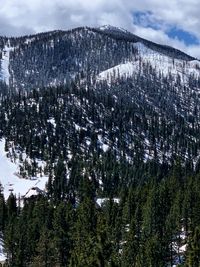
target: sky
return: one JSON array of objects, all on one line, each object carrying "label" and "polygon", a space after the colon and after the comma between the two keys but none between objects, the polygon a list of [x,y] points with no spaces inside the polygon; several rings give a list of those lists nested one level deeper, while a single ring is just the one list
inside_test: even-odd
[{"label": "sky", "polygon": [[110,25],[124,28],[139,36],[155,42],[175,47],[191,55],[200,59],[200,21],[199,17],[200,11],[200,7],[199,0],[170,0],[166,1],[158,0],[0,0],[0,36],[18,36],[59,29],[65,30],[81,26],[89,26],[96,27],[109,24]]}]

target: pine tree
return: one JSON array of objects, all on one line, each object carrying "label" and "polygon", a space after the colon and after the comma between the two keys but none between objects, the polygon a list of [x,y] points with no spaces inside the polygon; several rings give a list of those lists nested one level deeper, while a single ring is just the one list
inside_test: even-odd
[{"label": "pine tree", "polygon": [[78,208],[77,209],[77,218],[76,222],[74,226],[73,241],[74,245],[73,247],[72,256],[70,262],[70,266],[73,267],[77,266],[78,267],[86,266],[90,267],[97,266],[101,267],[100,266],[98,262],[98,257],[96,257],[97,241],[96,231],[97,223],[96,207],[93,201],[86,197],[83,201],[84,202],[80,203]]},{"label": "pine tree", "polygon": [[124,267],[128,267],[131,266],[135,267],[137,262],[136,260],[139,254],[138,237],[135,230],[136,230],[135,224],[136,226],[136,224],[134,219],[132,219],[131,223],[128,229],[126,229],[127,233],[125,236],[124,245],[123,247],[122,245],[122,262]]},{"label": "pine tree", "polygon": [[3,190],[1,184],[0,185],[0,233],[4,230],[5,224],[7,218],[7,214],[6,205],[3,193]]},{"label": "pine tree", "polygon": [[[54,172],[55,174],[53,180],[53,198],[55,202],[61,200],[62,200],[65,198],[67,189],[66,169],[65,165],[62,159],[59,159],[59,160],[55,168]],[[51,180],[50,181],[51,183]]]},{"label": "pine tree", "polygon": [[72,245],[72,235],[74,219],[74,212],[71,203],[69,203],[61,202],[56,208],[55,212],[54,213],[53,225],[54,237],[53,241],[54,249],[54,258],[59,265],[60,263],[60,266],[68,266],[71,255],[70,255],[73,248]]},{"label": "pine tree", "polygon": [[[32,267],[38,267],[36,266],[46,267],[57,266],[55,254],[55,250],[53,244],[53,233],[48,229],[44,227],[41,231],[40,236],[40,238],[37,244],[36,253],[37,254],[33,257],[32,262],[29,266]],[[65,265],[61,265],[59,266],[63,266]]]},{"label": "pine tree", "polygon": [[198,227],[196,227],[194,233],[194,234],[189,244],[187,260],[187,264],[185,264],[189,267],[200,267],[200,228]]},{"label": "pine tree", "polygon": [[17,214],[17,207],[16,198],[13,194],[12,192],[9,196],[9,198],[8,198],[6,203],[7,211],[8,220],[12,220],[12,218],[15,218]]}]

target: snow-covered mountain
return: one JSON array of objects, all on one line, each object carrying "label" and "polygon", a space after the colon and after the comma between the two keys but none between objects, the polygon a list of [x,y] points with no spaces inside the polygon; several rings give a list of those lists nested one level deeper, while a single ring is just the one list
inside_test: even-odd
[{"label": "snow-covered mountain", "polygon": [[183,82],[187,81],[189,75],[193,74],[198,78],[200,70],[200,62],[192,57],[178,50],[171,47],[157,44],[141,38],[123,29],[107,25],[99,28],[90,28],[88,27],[78,28],[68,31],[56,31],[18,38],[5,38],[1,37],[1,42],[0,49],[1,57],[0,79],[12,88],[19,89],[26,89],[63,84],[75,79],[80,76],[84,77],[89,76],[93,79],[95,77],[104,79],[116,72],[123,76],[131,76],[139,71],[139,65],[148,64],[155,68],[158,73],[163,73],[166,77],[170,72],[173,76],[180,75]]},{"label": "snow-covered mountain", "polygon": [[137,57],[132,60],[125,63],[122,63],[100,73],[98,77],[100,79],[111,80],[113,76],[119,75],[119,77],[130,77],[138,73],[141,64],[151,65],[153,69],[155,69],[157,73],[159,73],[165,77],[169,76],[170,73],[175,79],[177,75],[179,75],[183,83],[187,83],[190,75],[192,75],[198,79],[200,75],[200,62],[194,59],[187,61],[175,58],[170,57],[160,52],[156,52],[143,44],[139,42],[133,44],[133,46],[138,52]]},{"label": "snow-covered mountain", "polygon": [[[20,94],[6,100],[2,96],[0,114],[1,119],[0,132],[2,140],[0,144],[2,159],[2,176],[0,180],[5,190],[6,198],[11,190],[22,195],[30,194],[32,186],[43,190],[47,178],[39,179],[49,174],[49,170],[57,161],[60,155],[65,156],[67,164],[78,156],[89,162],[96,153],[101,158],[111,153],[117,162],[122,157],[128,164],[155,159],[161,163],[165,162],[169,164],[177,154],[184,161],[191,160],[194,166],[198,165],[200,150],[199,130],[200,110],[200,61],[172,47],[156,44],[132,34],[125,30],[110,26],[104,26],[99,28],[82,27],[67,31],[55,31],[17,38],[0,38],[0,49],[1,53],[0,66],[0,87],[15,91],[21,89],[29,93],[22,98]],[[5,156],[4,147],[5,139],[11,147],[9,157]],[[33,92],[29,89],[37,89],[47,87],[44,91],[37,90]],[[58,85],[66,85],[59,92]],[[28,180],[20,179],[24,171],[24,177]],[[98,181],[105,186],[104,182]]]},{"label": "snow-covered mountain", "polygon": [[121,77],[130,77],[137,73],[140,67],[140,65],[145,64],[151,65],[157,72],[162,74],[165,76],[171,75],[175,78],[179,74],[182,82],[187,82],[190,75],[194,75],[197,79],[200,74],[200,61],[189,56],[181,52],[170,47],[160,45],[150,42],[132,34],[125,30],[121,28],[114,27],[109,25],[106,25],[99,28],[101,30],[109,34],[122,35],[125,39],[129,37],[133,44],[133,48],[136,49],[137,53],[136,57],[129,61],[122,63],[100,73],[99,76],[100,79],[111,79],[117,73]]},{"label": "snow-covered mountain", "polygon": [[[200,61],[174,48],[145,40],[123,29],[106,25],[99,28],[82,27],[67,31],[55,31],[17,38],[0,38],[0,220],[0,262],[14,266],[100,266],[178,266],[186,261],[192,262],[193,256],[199,252],[195,245],[199,239],[200,167]],[[89,262],[85,260],[91,250]]]}]

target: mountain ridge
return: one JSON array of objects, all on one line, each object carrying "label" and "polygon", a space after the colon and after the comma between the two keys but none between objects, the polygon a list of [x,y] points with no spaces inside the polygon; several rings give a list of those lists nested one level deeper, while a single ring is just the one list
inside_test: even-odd
[{"label": "mountain ridge", "polygon": [[[67,83],[71,81],[83,71],[85,75],[95,76],[104,71],[120,64],[134,59],[134,53],[138,52],[134,50],[134,44],[139,43],[155,53],[161,54],[169,58],[181,60],[187,63],[188,62],[196,61],[200,65],[199,61],[179,50],[168,46],[157,44],[135,35],[125,30],[110,26],[105,26],[99,28],[81,27],[65,31],[53,31],[15,38],[6,38],[0,37],[1,57],[1,80],[14,89],[36,88],[46,86],[58,85]],[[98,60],[93,59],[98,53]],[[18,70],[20,65],[22,71]],[[141,52],[141,58],[143,56]],[[90,72],[88,72],[88,67]]]},{"label": "mountain ridge", "polygon": [[79,28],[66,33],[59,31],[16,39],[0,39],[2,46],[0,61],[0,73],[2,81],[0,85],[0,239],[0,259],[12,266],[155,266],[177,266],[185,261],[191,262],[194,252],[199,253],[193,245],[198,243],[200,219],[199,208],[200,202],[200,65],[198,61],[176,50],[143,41],[121,29],[105,26],[100,29]]},{"label": "mountain ridge", "polygon": [[136,35],[124,29],[115,27],[114,26],[106,25],[102,27],[94,28],[95,29],[100,30],[106,33],[112,33],[113,35],[113,29],[115,33],[118,30],[125,35],[123,36],[125,37],[127,33],[127,39],[131,41],[138,42],[142,42],[142,43],[147,45],[147,47],[150,46],[148,47],[156,46],[157,48],[170,49],[170,51],[179,53],[189,60],[196,60],[196,58],[191,56],[184,52],[179,49],[172,47],[172,46],[160,44],[146,39]]},{"label": "mountain ridge", "polygon": [[50,36],[58,34],[65,34],[73,32],[78,30],[82,30],[84,29],[93,31],[96,30],[103,33],[112,34],[114,38],[115,36],[116,38],[115,32],[119,33],[119,32],[124,34],[124,38],[126,36],[127,38],[130,37],[130,41],[141,41],[147,44],[147,43],[150,44],[165,48],[169,48],[175,51],[180,52],[187,57],[188,57],[188,60],[198,60],[198,59],[194,57],[189,55],[181,50],[173,47],[169,45],[160,44],[141,37],[130,32],[129,31],[119,27],[117,27],[110,25],[104,25],[102,26],[96,27],[92,27],[86,26],[78,27],[66,30],[55,30],[37,33],[28,35],[24,35],[17,37],[12,37],[0,36],[0,39],[4,39],[13,41],[14,40],[25,40],[29,38],[33,38],[43,36]]},{"label": "mountain ridge", "polygon": [[[39,124],[35,121],[34,132],[30,138],[39,139],[42,131],[41,125],[48,127],[50,121],[55,121],[55,129],[68,129],[66,133],[70,134],[85,136],[83,149],[86,154],[91,142],[91,133],[95,132],[93,146],[106,154],[108,147],[118,158],[122,153],[128,162],[133,162],[135,158],[134,150],[139,151],[141,160],[147,161],[156,157],[159,162],[165,161],[170,162],[174,154],[180,155],[181,159],[185,162],[190,156],[195,166],[198,159],[199,144],[195,142],[199,128],[200,108],[200,63],[196,60],[182,60],[179,53],[176,58],[168,56],[152,49],[135,39],[130,43],[123,35],[130,34],[123,30],[105,26],[101,29],[89,29],[85,26],[67,32],[57,31],[22,38],[21,42],[14,39],[7,45],[7,50],[3,52],[3,73],[9,86],[19,94],[18,99],[7,100],[11,102],[8,112],[7,102],[2,102],[2,116],[4,123],[0,129],[3,137],[5,132],[10,143],[16,140],[15,146],[20,145],[21,149],[27,150],[28,140],[22,140],[23,133],[18,127],[18,122],[13,121],[10,115],[15,110],[14,114],[19,112],[25,116],[24,109],[28,110],[29,116],[23,124],[29,128],[27,121],[33,121],[37,113]],[[49,117],[43,112],[40,119],[40,104],[49,109],[42,91],[46,92],[60,89],[64,91],[59,99],[56,94],[51,100],[54,110],[57,104],[60,116],[64,116],[59,109],[61,105],[65,113],[72,117],[70,125],[64,117],[61,126],[56,114],[52,110],[48,110]],[[21,94],[25,97],[30,109],[24,103]],[[71,146],[67,137],[62,137],[68,141],[62,145]],[[179,137],[179,127],[183,127],[182,134]],[[41,95],[41,103],[34,95]],[[187,148],[181,145],[182,140],[187,144]],[[15,41],[19,43],[19,47],[14,47]],[[92,107],[98,111],[90,110],[87,105]],[[124,118],[124,125],[118,113]],[[140,149],[134,149],[138,142]],[[75,103],[72,109],[70,101]],[[174,138],[178,144],[174,147]],[[30,127],[27,136],[32,131]],[[35,144],[37,152],[39,147]],[[47,139],[54,138],[50,135]],[[9,129],[15,129],[14,133]],[[39,160],[45,160],[42,156]],[[109,33],[103,32],[108,29]],[[120,132],[118,125],[120,121]],[[80,95],[76,90],[80,90]]]}]

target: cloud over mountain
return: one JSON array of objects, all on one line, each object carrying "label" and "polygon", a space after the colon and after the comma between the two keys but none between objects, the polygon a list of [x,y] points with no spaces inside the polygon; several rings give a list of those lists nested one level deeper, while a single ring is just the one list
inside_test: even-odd
[{"label": "cloud over mountain", "polygon": [[0,10],[0,35],[11,35],[15,36],[57,29],[67,29],[83,25],[96,26],[107,24],[123,27],[141,36],[156,42],[162,43],[174,46],[192,55],[200,58],[200,34],[199,30],[200,26],[199,13],[200,9],[198,0],[185,1],[187,0],[160,1],[156,0],[129,1],[127,0],[112,0],[108,1],[104,0],[67,0],[45,0],[41,1],[37,0],[8,0],[6,1],[0,0],[1,7]]}]

